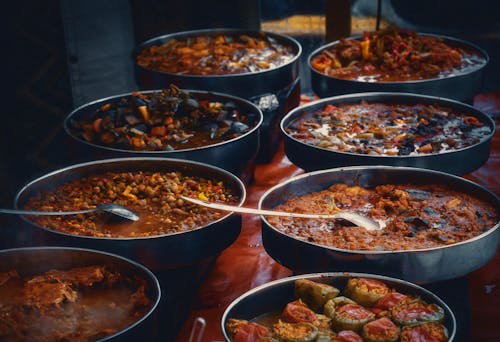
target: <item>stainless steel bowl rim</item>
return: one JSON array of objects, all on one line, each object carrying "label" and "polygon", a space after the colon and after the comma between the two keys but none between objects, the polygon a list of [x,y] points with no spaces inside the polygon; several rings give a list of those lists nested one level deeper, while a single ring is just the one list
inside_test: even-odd
[{"label": "stainless steel bowl rim", "polygon": [[125,333],[141,323],[149,316],[150,316],[159,304],[162,294],[160,285],[158,279],[153,273],[153,272],[143,265],[131,259],[112,253],[103,251],[84,248],[72,247],[48,246],[43,247],[23,247],[0,250],[0,255],[14,252],[33,251],[48,251],[52,250],[63,251],[67,250],[74,251],[78,251],[103,255],[112,258],[121,260],[141,270],[148,275],[148,276],[153,282],[158,295],[152,306],[145,315],[131,325],[113,334],[96,341],[106,341],[120,335]]},{"label": "stainless steel bowl rim", "polygon": [[[470,42],[460,39],[448,36],[426,33],[421,33],[417,33],[422,36],[425,36],[441,38],[445,40],[464,45],[479,52],[485,60],[484,62],[468,70],[460,71],[459,72],[441,77],[416,80],[386,82],[380,81],[372,82],[368,82],[350,79],[346,79],[330,76],[320,72],[313,68],[311,64],[311,60],[322,51],[331,47],[339,43],[339,40],[323,45],[310,53],[307,59],[307,64],[309,67],[310,71],[316,74],[333,79],[337,79],[348,82],[365,83],[388,84],[396,84],[400,83],[402,84],[432,82],[439,81],[445,79],[466,75],[482,69],[488,65],[490,59],[488,54],[485,50]],[[345,39],[348,40],[358,40],[362,38],[362,36],[352,36]]]},{"label": "stainless steel bowl rim", "polygon": [[[436,156],[460,152],[469,150],[486,141],[491,139],[494,135],[496,130],[496,123],[491,117],[477,108],[456,100],[440,97],[413,93],[393,92],[361,92],[342,95],[338,95],[326,98],[315,100],[295,108],[288,112],[282,119],[280,123],[281,132],[289,138],[300,144],[330,153],[335,153],[354,156],[360,158],[380,159],[381,163],[385,159],[417,159],[435,158]],[[322,104],[335,103],[342,100],[360,97],[364,100],[370,101],[371,97],[383,97],[386,96],[392,98],[398,97],[403,98],[421,99],[435,101],[440,104],[445,105],[450,104],[463,107],[472,112],[480,112],[485,117],[482,117],[492,129],[489,135],[484,136],[481,140],[472,145],[463,148],[436,153],[413,155],[406,155],[402,156],[396,155],[373,155],[344,151],[338,151],[310,144],[295,138],[286,131],[285,122],[289,121],[289,118],[295,115],[299,112],[307,111],[311,107]],[[372,103],[385,103],[384,100],[377,100]]]},{"label": "stainless steel bowl rim", "polygon": [[[268,195],[277,189],[289,183],[319,174],[335,172],[341,172],[344,170],[356,170],[385,169],[400,170],[404,172],[419,172],[431,174],[439,174],[456,180],[464,183],[468,183],[479,188],[483,191],[488,193],[500,203],[500,198],[494,193],[480,185],[464,178],[443,172],[434,170],[410,167],[398,166],[349,166],[308,172],[288,179],[272,187],[262,194],[258,203],[258,208],[262,208],[262,203]],[[284,233],[268,222],[265,216],[261,215],[261,219],[271,228],[278,233],[291,239],[310,245],[334,251],[353,254],[368,255],[422,253],[430,251],[441,250],[471,243],[494,233],[500,226],[500,220],[492,227],[485,232],[470,239],[453,244],[428,248],[417,249],[395,250],[373,251],[375,250],[358,250],[344,249],[310,242]]]},{"label": "stainless steel bowl rim", "polygon": [[[432,292],[414,283],[398,278],[390,277],[382,275],[365,273],[351,272],[323,272],[321,273],[310,273],[286,277],[268,282],[253,288],[249,290],[235,299],[228,305],[223,314],[221,321],[221,329],[227,341],[230,340],[226,333],[226,328],[224,324],[227,320],[227,316],[231,309],[239,303],[243,299],[251,296],[266,288],[278,286],[281,284],[286,283],[293,282],[299,279],[322,278],[320,277],[329,278],[343,278],[362,277],[374,279],[377,279],[383,282],[386,281],[395,282],[408,287],[415,289],[432,297],[438,298],[440,302],[439,305],[443,305],[445,310],[451,313],[451,317],[446,317],[451,320],[451,325],[456,328],[456,319],[453,312],[445,302],[438,296]],[[456,331],[452,331],[449,340],[453,340],[455,336]]]},{"label": "stainless steel bowl rim", "polygon": [[[125,149],[120,149],[94,143],[81,138],[75,135],[69,127],[74,115],[88,107],[98,104],[112,101],[131,96],[132,92],[115,95],[95,100],[82,105],[71,111],[64,120],[63,127],[67,135],[85,145],[89,145],[101,149],[115,152],[126,153],[131,153],[139,155],[144,154],[144,155],[167,154],[185,153],[191,151],[198,151],[222,146],[244,138],[252,134],[257,130],[259,130],[263,123],[263,114],[260,108],[253,103],[243,98],[224,93],[200,90],[182,89],[182,91],[186,91],[192,94],[201,94],[212,95],[218,97],[243,103],[253,109],[259,116],[257,123],[247,132],[235,138],[217,143],[186,149],[178,149],[170,151],[165,150],[163,151],[158,150],[152,151]],[[162,91],[162,89],[156,89],[154,90],[145,90],[137,91],[143,94],[150,94]]]},{"label": "stainless steel bowl rim", "polygon": [[[196,165],[219,172],[233,178],[240,187],[242,191],[240,200],[238,206],[242,206],[246,199],[246,189],[242,181],[236,176],[230,172],[216,166],[200,162],[181,159],[150,157],[127,157],[125,158],[120,158],[104,159],[71,165],[48,173],[31,181],[22,187],[18,192],[14,200],[14,207],[17,208],[17,203],[20,196],[24,191],[40,181],[51,177],[55,175],[67,172],[76,169],[87,166],[99,164],[141,161],[148,161],[169,162],[177,164],[189,164]],[[72,234],[67,233],[42,226],[30,220],[23,215],[20,216],[24,221],[41,229],[63,236],[92,240],[130,241],[133,240],[149,240],[186,234],[193,234],[197,231],[222,221],[232,215],[237,215],[233,212],[228,212],[220,218],[205,225],[186,231],[168,234],[140,237],[125,237],[121,238],[113,237],[101,237]]]},{"label": "stainless steel bowl rim", "polygon": [[[216,28],[214,29],[205,29],[185,31],[177,32],[155,37],[143,42],[134,49],[133,55],[135,65],[140,68],[161,74],[174,76],[179,75],[183,77],[195,79],[209,78],[210,79],[219,78],[223,79],[228,78],[242,77],[250,75],[257,75],[267,73],[294,63],[299,59],[302,53],[302,46],[297,40],[290,36],[264,30],[248,30],[233,28]],[[269,69],[253,72],[238,73],[234,74],[214,75],[203,75],[181,74],[166,72],[144,67],[137,64],[136,59],[139,52],[145,47],[151,45],[155,45],[159,42],[162,43],[169,39],[176,38],[194,36],[207,35],[224,34],[238,34],[240,33],[255,34],[263,33],[269,36],[278,38],[285,41],[294,46],[296,53],[294,57],[289,61],[285,63]]]}]

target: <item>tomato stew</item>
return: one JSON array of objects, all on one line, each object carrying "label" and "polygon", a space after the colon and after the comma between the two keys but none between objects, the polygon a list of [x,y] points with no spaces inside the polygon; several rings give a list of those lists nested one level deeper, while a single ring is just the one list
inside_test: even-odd
[{"label": "tomato stew", "polygon": [[468,194],[455,191],[444,185],[432,184],[425,185],[407,184],[393,184],[379,185],[373,188],[366,188],[337,183],[324,190],[292,198],[273,209],[291,212],[314,213],[332,213],[342,210],[354,211],[370,217],[382,223],[386,227],[376,231],[369,231],[363,228],[349,225],[349,223],[341,220],[317,220],[280,217],[267,217],[268,222],[278,230],[292,237],[324,246],[351,250],[393,251],[430,248],[449,245],[470,239],[483,233],[494,227],[499,221],[498,209],[490,204]]},{"label": "tomato stew", "polygon": [[399,82],[447,77],[462,72],[473,69],[486,63],[486,59],[479,52],[469,49],[448,44],[442,37],[425,35],[409,30],[392,28],[374,32],[365,32],[360,39],[342,39],[311,59],[311,67],[320,73],[336,78],[366,82]]}]

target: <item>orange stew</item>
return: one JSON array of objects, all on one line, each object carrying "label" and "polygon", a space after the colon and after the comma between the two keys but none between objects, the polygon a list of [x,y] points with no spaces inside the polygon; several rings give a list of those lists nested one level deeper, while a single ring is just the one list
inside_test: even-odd
[{"label": "orange stew", "polygon": [[486,60],[479,52],[457,46],[453,46],[440,37],[420,35],[415,31],[391,28],[386,30],[374,32],[365,32],[361,39],[342,39],[337,43],[326,49],[311,60],[311,67],[320,73],[336,78],[368,82],[396,82],[418,80],[446,77],[458,73],[473,70],[479,66],[485,65]]},{"label": "orange stew", "polygon": [[492,205],[470,195],[456,191],[443,185],[433,184],[425,185],[403,184],[389,184],[368,188],[343,184],[335,184],[325,190],[292,198],[274,209],[301,213],[335,213],[338,209],[358,212],[385,223],[385,228],[377,231],[369,231],[364,228],[346,226],[350,223],[339,220],[325,220],[278,217],[267,217],[268,221],[272,226],[286,234],[305,241],[325,246],[351,250],[391,251],[428,248],[449,245],[470,239],[489,230],[499,222],[499,210]]},{"label": "orange stew", "polygon": [[95,265],[64,270],[53,269],[47,272],[28,276],[19,275],[15,269],[0,274],[0,341],[94,341],[119,332],[143,317],[153,304],[146,294],[148,286],[143,279],[137,279],[122,275],[120,272],[111,270],[104,266]]},{"label": "orange stew", "polygon": [[224,34],[212,35],[202,35],[183,38],[170,39],[159,45],[154,45],[144,48],[136,57],[137,64],[147,69],[177,74],[196,75],[222,75],[258,72],[275,68],[285,64],[292,60],[296,54],[292,47],[281,43],[271,36],[262,32],[254,35],[247,34],[233,35]]},{"label": "orange stew", "polygon": [[31,209],[49,211],[61,210],[65,211],[92,208],[99,204],[113,202],[124,206],[138,213],[140,218],[137,222],[118,220],[110,215],[100,212],[67,216],[30,216],[32,221],[44,227],[71,234],[101,237],[136,237],[162,235],[191,230],[205,225],[224,216],[226,213],[209,209],[185,202],[179,195],[207,200],[237,204],[238,198],[222,181],[184,175],[179,172],[144,172],[106,173],[76,180],[57,186],[54,190],[41,192],[27,202],[24,209]]}]

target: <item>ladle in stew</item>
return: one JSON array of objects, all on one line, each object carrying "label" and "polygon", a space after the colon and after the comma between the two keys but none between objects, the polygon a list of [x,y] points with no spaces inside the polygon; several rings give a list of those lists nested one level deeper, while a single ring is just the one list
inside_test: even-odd
[{"label": "ladle in stew", "polygon": [[10,214],[33,215],[50,215],[48,216],[57,215],[72,215],[88,213],[98,211],[104,211],[123,218],[134,221],[138,221],[139,217],[135,212],[120,205],[113,203],[107,203],[98,205],[94,208],[85,209],[72,211],[44,211],[28,210],[10,209],[6,209],[0,208],[0,213]]},{"label": "ladle in stew", "polygon": [[235,212],[274,216],[319,219],[343,219],[349,221],[357,226],[362,227],[368,230],[378,230],[383,229],[383,225],[380,223],[366,216],[354,212],[346,211],[342,211],[332,214],[316,214],[298,213],[277,211],[242,207],[210,202],[205,201],[180,195],[181,198],[192,203],[214,209]]}]

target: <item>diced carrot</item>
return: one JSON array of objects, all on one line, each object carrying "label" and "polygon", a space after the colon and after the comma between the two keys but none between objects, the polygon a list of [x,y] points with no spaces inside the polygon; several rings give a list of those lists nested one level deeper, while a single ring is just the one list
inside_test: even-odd
[{"label": "diced carrot", "polygon": [[102,123],[102,118],[98,118],[94,120],[92,126],[94,131],[98,133],[101,133],[102,129],[101,125]]},{"label": "diced carrot", "polygon": [[166,133],[166,127],[164,126],[156,126],[151,128],[151,134],[155,136],[164,136]]}]

